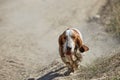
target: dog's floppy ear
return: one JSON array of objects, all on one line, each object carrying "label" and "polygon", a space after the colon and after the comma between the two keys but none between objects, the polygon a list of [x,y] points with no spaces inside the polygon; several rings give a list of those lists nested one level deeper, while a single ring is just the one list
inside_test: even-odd
[{"label": "dog's floppy ear", "polygon": [[62,39],[62,35],[60,35],[58,41],[60,47],[63,43]]},{"label": "dog's floppy ear", "polygon": [[82,41],[78,35],[77,38],[77,43],[78,47],[81,47],[82,43]]},{"label": "dog's floppy ear", "polygon": [[89,49],[87,46],[83,45],[82,45],[79,50],[81,51],[79,52],[83,52],[81,53],[88,51]]},{"label": "dog's floppy ear", "polygon": [[65,30],[59,37],[58,41],[59,45],[60,46],[61,46],[65,43],[64,42]]}]

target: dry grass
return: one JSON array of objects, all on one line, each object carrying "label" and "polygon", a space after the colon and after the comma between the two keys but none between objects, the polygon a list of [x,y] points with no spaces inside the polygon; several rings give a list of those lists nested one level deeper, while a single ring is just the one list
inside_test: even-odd
[{"label": "dry grass", "polygon": [[120,39],[120,0],[108,0],[106,4],[102,9],[100,15],[101,13],[101,19],[102,23],[106,25],[106,30],[109,34],[110,32],[112,36],[117,37],[117,39]]},{"label": "dry grass", "polygon": [[107,28],[107,30],[117,37],[119,37],[120,40],[120,0],[116,0],[118,1],[112,3],[111,1],[111,13],[113,17],[112,19],[111,17],[110,24],[108,24],[109,28]]},{"label": "dry grass", "polygon": [[86,68],[82,67],[79,73],[81,74],[77,75],[77,78],[83,80],[88,80],[92,79],[101,80],[120,80],[120,53],[119,53],[115,55],[110,57],[111,58],[100,58],[94,62],[94,65],[90,65]]}]

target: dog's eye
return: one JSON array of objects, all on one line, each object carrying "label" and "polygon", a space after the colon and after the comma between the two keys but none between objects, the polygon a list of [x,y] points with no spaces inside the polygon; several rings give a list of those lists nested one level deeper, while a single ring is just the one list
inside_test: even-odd
[{"label": "dog's eye", "polygon": [[75,39],[75,36],[71,36],[72,39]]},{"label": "dog's eye", "polygon": [[65,35],[64,37],[65,41],[67,37]]}]

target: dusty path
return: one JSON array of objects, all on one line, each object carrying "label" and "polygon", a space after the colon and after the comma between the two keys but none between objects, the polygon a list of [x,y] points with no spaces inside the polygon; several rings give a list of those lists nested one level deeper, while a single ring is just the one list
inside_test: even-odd
[{"label": "dusty path", "polygon": [[91,23],[85,22],[87,21],[89,17],[96,15],[99,9],[105,2],[105,0],[4,0],[0,0],[0,63],[3,65],[0,65],[0,79],[5,80],[22,80],[28,78],[32,76],[36,76],[37,72],[42,68],[55,60],[59,58],[58,51],[57,39],[60,33],[68,27],[66,26],[72,26],[78,28],[83,34],[85,42],[90,48],[90,50],[87,54],[83,54],[84,58],[82,64],[84,65],[87,63],[89,63],[95,59],[95,58],[100,56],[100,55],[108,53],[108,54],[112,52],[111,48],[112,49],[118,47],[113,39],[108,36],[104,31],[103,27],[97,24],[92,22]]}]

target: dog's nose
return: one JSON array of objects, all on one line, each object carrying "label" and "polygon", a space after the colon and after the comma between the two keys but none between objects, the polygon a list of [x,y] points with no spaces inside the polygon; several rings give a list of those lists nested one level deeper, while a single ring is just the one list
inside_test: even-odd
[{"label": "dog's nose", "polygon": [[71,47],[67,46],[67,50],[71,50]]}]

